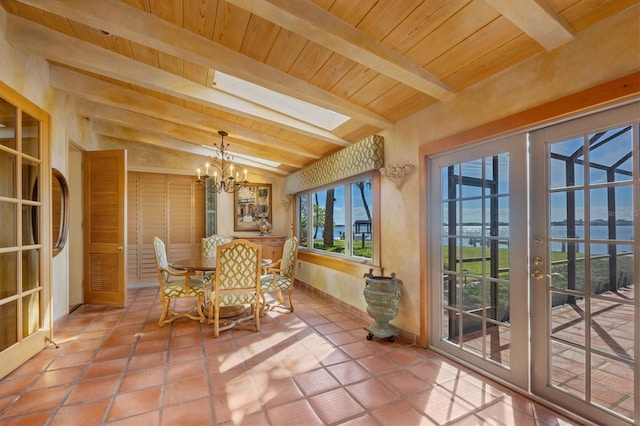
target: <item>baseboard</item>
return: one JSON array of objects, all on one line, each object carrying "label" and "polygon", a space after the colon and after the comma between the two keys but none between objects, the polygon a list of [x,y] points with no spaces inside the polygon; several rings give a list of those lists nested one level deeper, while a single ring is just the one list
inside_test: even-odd
[{"label": "baseboard", "polygon": [[[296,279],[295,278],[294,285],[299,288],[318,297],[325,299],[336,305],[342,309],[357,316],[367,322],[374,322],[373,318],[368,313],[345,302],[319,289],[300,280]],[[399,337],[411,344],[416,345],[419,340],[417,335],[394,325],[400,333]]]}]

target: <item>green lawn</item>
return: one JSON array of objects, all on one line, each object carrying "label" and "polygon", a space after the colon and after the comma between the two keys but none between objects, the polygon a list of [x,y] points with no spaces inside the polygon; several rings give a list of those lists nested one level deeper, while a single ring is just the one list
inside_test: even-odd
[{"label": "green lawn", "polygon": [[[334,240],[333,246],[329,247],[325,247],[323,239],[314,239],[314,249],[324,250],[328,252],[339,253],[345,253],[345,240]],[[355,241],[353,249],[353,255],[358,257],[362,257],[370,259],[372,258],[372,242],[366,240],[363,248],[360,241]]]},{"label": "green lawn", "polygon": [[[610,280],[609,275],[609,256],[594,256],[590,263],[590,279],[592,291],[597,294],[609,289]],[[552,286],[556,288],[567,288],[569,271],[567,259],[567,253],[554,251],[551,255]],[[632,285],[633,267],[633,254],[618,255],[616,269],[616,280],[619,286]],[[463,268],[471,275],[482,276],[482,260],[465,261],[464,259],[482,259],[482,247],[464,247],[463,249]],[[585,274],[584,265],[584,253],[577,253],[575,269],[575,290],[584,291]],[[498,252],[500,278],[508,279],[509,257],[509,249],[499,247]],[[449,265],[447,246],[443,246],[444,264]],[[490,254],[490,250],[487,246],[485,253],[488,258]],[[487,258],[485,267],[489,268],[489,262]]]}]

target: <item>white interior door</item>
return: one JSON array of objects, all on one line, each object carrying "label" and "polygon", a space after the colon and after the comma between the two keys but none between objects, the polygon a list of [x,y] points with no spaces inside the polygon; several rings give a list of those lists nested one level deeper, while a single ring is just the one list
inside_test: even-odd
[{"label": "white interior door", "polygon": [[432,158],[429,163],[429,229],[431,237],[429,247],[430,269],[430,347],[450,354],[524,389],[528,387],[529,352],[528,311],[527,176],[526,135],[516,135]]},{"label": "white interior door", "polygon": [[638,424],[640,416],[638,396],[640,369],[637,359],[639,335],[638,299],[635,295],[635,286],[640,276],[639,229],[639,166],[638,121],[640,117],[640,104],[636,103],[531,133],[532,163],[538,167],[534,173],[538,178],[531,182],[532,228],[531,262],[532,318],[532,392],[601,424]]}]

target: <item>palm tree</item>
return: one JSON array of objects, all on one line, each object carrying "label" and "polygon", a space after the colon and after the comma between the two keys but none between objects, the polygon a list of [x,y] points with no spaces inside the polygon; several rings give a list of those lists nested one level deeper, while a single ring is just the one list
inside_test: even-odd
[{"label": "palm tree", "polygon": [[333,247],[334,243],[333,235],[334,227],[333,212],[334,214],[334,189],[327,190],[326,201],[324,224],[323,233],[323,242],[325,248],[329,247]]},{"label": "palm tree", "polygon": [[372,220],[371,213],[364,193],[365,183],[370,189],[371,185],[371,180],[366,180],[368,181],[360,181],[355,183],[355,184],[358,188],[360,192],[361,198],[363,202],[363,205],[369,221],[371,224]]},{"label": "palm tree", "polygon": [[324,209],[320,207],[318,197],[318,193],[315,193],[315,202],[313,206],[313,220],[314,232],[313,239],[315,240],[317,237],[317,233],[320,226],[323,225],[325,218],[325,213]]}]

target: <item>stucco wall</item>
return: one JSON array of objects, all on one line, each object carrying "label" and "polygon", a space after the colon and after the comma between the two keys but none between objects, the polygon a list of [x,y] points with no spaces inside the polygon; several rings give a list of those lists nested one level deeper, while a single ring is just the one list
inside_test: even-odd
[{"label": "stucco wall", "polygon": [[[533,58],[472,87],[447,102],[436,104],[396,124],[391,130],[380,133],[385,138],[385,165],[408,161],[416,166],[416,170],[410,175],[399,191],[389,179],[382,178],[381,235],[382,242],[381,265],[388,276],[392,271],[403,281],[404,289],[400,304],[398,317],[391,323],[417,336],[420,328],[420,243],[419,222],[422,211],[419,201],[419,148],[423,145],[480,125],[640,70],[640,6],[635,6],[615,18],[603,22],[583,32],[580,39]],[[303,262],[298,274],[299,279],[363,311],[366,306],[363,295],[364,279],[329,270],[323,267]]]},{"label": "stucco wall", "polygon": [[[581,34],[581,39],[548,53],[544,53],[475,86],[447,102],[435,105],[399,123],[392,129],[381,134],[385,139],[385,164],[408,161],[417,166],[420,146],[461,131],[630,73],[640,69],[640,40],[638,36],[640,5],[614,18],[603,22]],[[411,333],[418,334],[420,322],[419,311],[420,238],[418,225],[422,210],[418,200],[419,183],[416,169],[398,191],[393,183],[383,177],[381,187],[383,203],[381,207],[382,243],[381,264],[387,275],[394,271],[404,283],[399,315],[394,324]],[[49,113],[52,119],[52,164],[66,175],[68,170],[68,139],[85,149],[96,149],[109,146],[100,141],[91,130],[88,121],[79,118],[75,113],[74,101],[63,94],[55,93],[48,85],[48,63],[43,59],[16,51],[0,35],[0,79]],[[302,261],[297,278],[364,311],[366,305],[362,293],[364,278],[341,273]],[[67,313],[69,302],[69,264],[68,247],[54,259],[52,270],[54,320]],[[290,235],[292,206],[284,202],[283,180],[250,175],[250,180],[256,182],[270,181],[273,185],[274,234]],[[219,233],[233,234],[232,197],[222,196],[219,203],[220,218]],[[129,158],[133,169],[143,168],[143,156],[131,151]],[[178,156],[159,159],[154,165],[168,168]],[[5,13],[0,7],[0,29],[5,28]]]},{"label": "stucco wall", "polygon": [[[48,85],[48,63],[43,59],[14,50],[1,35],[0,40],[0,80],[41,108],[49,113],[52,117],[52,125],[51,129],[52,141],[56,141],[63,129],[55,125],[54,115],[55,105],[54,93]],[[65,313],[61,311],[68,298],[68,276],[67,272],[68,258],[67,254],[63,250],[52,262],[51,274],[52,284],[51,289],[53,297],[53,316],[54,320]],[[52,147],[51,165],[64,173],[65,167],[65,161],[64,156],[60,154],[58,147]],[[0,28],[6,28],[5,20],[6,16],[4,10],[0,8]]]},{"label": "stucco wall", "polygon": [[[87,146],[97,146],[97,139],[86,123],[80,120],[75,112],[74,102],[65,95],[54,91],[49,85],[49,66],[47,60],[17,50],[7,43],[3,32],[0,39],[0,80],[47,112],[51,118],[50,146],[51,152],[51,167],[59,169],[68,179],[69,174],[68,143],[69,139],[72,135],[79,144]],[[52,260],[51,271],[51,289],[53,300],[53,321],[68,313],[69,303],[69,262],[68,245]],[[5,28],[6,12],[0,7],[0,30]]]}]

